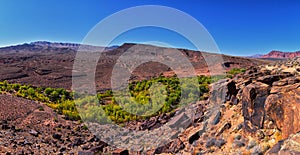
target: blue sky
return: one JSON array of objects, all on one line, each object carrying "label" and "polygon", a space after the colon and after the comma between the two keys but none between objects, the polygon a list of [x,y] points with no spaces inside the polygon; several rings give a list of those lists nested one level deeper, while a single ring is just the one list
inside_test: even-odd
[{"label": "blue sky", "polygon": [[[172,7],[187,13],[195,18],[205,26],[215,40],[222,53],[233,55],[251,55],[259,53],[264,54],[272,50],[293,51],[300,50],[300,2],[296,1],[273,0],[265,1],[254,0],[234,1],[211,1],[191,0],[187,1],[177,0],[131,0],[127,1],[121,0],[92,0],[88,1],[78,0],[67,1],[57,0],[46,1],[38,0],[28,0],[24,1],[14,0],[2,0],[0,3],[0,46],[4,46],[41,40],[60,42],[75,42],[80,43],[86,34],[100,21],[104,18],[118,11],[131,7],[142,5],[160,5]],[[193,46],[181,36],[172,32],[166,30],[155,28],[142,28],[125,33],[114,41],[115,44],[121,44],[124,42],[146,42],[153,41],[164,42],[175,47],[188,48],[193,49]]]}]

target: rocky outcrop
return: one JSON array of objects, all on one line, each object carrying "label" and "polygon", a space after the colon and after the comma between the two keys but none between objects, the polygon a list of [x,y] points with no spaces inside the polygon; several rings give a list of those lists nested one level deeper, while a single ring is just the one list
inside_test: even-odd
[{"label": "rocky outcrop", "polygon": [[[210,94],[208,107],[218,105],[221,107],[215,109],[215,112],[210,115],[212,122],[208,128],[205,128],[204,134],[201,135],[193,133],[193,129],[188,130],[191,136],[189,138],[190,144],[195,145],[203,151],[197,152],[201,154],[211,153],[218,154],[226,152],[230,154],[240,153],[241,154],[263,154],[267,152],[270,154],[286,153],[284,154],[298,154],[298,142],[295,137],[289,139],[284,141],[283,140],[291,135],[300,131],[300,78],[298,70],[300,70],[299,57],[285,62],[280,62],[264,66],[250,67],[243,75],[239,75],[232,79],[221,80],[215,83],[210,86]],[[225,139],[225,143],[219,147],[214,146],[216,142],[224,137],[230,137]],[[200,128],[196,131],[202,132],[204,128]],[[194,144],[198,142],[201,144]]]},{"label": "rocky outcrop", "polygon": [[[281,130],[283,134],[283,138],[287,138],[289,135],[297,132],[300,131],[300,89],[298,84],[297,83],[297,87],[293,86],[287,87],[283,87],[283,89],[278,92],[278,93],[270,95],[267,99],[265,107],[266,113],[270,118],[271,120],[275,122],[277,128]],[[290,87],[295,89],[290,90],[289,91]]]},{"label": "rocky outcrop", "polygon": [[245,129],[247,132],[254,133],[259,129],[263,128],[264,119],[265,115],[264,107],[266,98],[269,94],[270,88],[267,84],[264,84],[259,82],[255,82],[250,84],[243,89],[241,103],[242,101],[242,106],[244,119],[244,123]]},{"label": "rocky outcrop", "polygon": [[[298,61],[298,59],[293,59],[289,61],[284,63],[280,63],[281,67],[277,74],[272,74],[273,68],[267,67],[269,66],[252,67],[246,72],[240,80],[241,81],[247,81],[247,86],[244,82],[245,87],[243,89],[242,84],[238,84],[242,90],[242,93],[239,95],[241,99],[243,116],[244,116],[244,123],[246,132],[255,133],[257,130],[267,128],[265,124],[270,121],[275,123],[277,128],[282,131],[284,137],[285,137],[300,130],[298,127],[300,124],[295,123],[300,119],[298,109],[298,104],[300,99],[298,94],[300,93],[298,88],[300,85],[299,81],[300,81],[298,74],[292,69],[288,69],[287,65]],[[272,66],[279,66],[277,63]]]}]

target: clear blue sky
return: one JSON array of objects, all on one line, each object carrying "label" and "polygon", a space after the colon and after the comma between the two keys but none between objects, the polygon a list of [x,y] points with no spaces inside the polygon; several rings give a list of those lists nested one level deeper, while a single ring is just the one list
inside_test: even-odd
[{"label": "clear blue sky", "polygon": [[[80,0],[65,1],[61,0],[2,0],[0,3],[0,46],[4,46],[41,40],[60,42],[81,42],[90,29],[102,19],[116,12],[126,8],[141,5],[162,5],[172,7],[188,13],[202,23],[214,38],[223,54],[238,55],[250,55],[258,53],[266,53],[272,50],[293,51],[300,50],[300,1],[269,0],[269,1],[252,0],[234,1],[213,1],[190,0],[186,1],[180,0],[100,0],[92,0],[88,1]],[[170,39],[177,35],[163,30],[144,28],[146,29],[133,30],[121,36],[114,43],[119,44],[126,42],[142,42],[155,40],[168,43],[176,47],[193,48],[190,44],[180,39]]]}]

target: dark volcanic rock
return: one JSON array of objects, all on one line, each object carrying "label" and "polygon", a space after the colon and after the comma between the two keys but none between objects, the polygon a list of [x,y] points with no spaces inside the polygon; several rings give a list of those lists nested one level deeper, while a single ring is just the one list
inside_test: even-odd
[{"label": "dark volcanic rock", "polygon": [[236,88],[235,82],[233,80],[225,79],[224,79],[210,85],[210,95],[209,100],[211,104],[220,104],[224,103],[228,100],[232,98],[230,97],[237,95],[238,90]]},{"label": "dark volcanic rock", "polygon": [[185,128],[191,125],[192,124],[192,120],[183,112],[184,113],[179,114],[172,119],[169,123],[169,126],[172,128],[178,128],[182,127]]},{"label": "dark volcanic rock", "polygon": [[226,123],[222,125],[220,129],[218,131],[216,135],[217,136],[221,135],[224,131],[231,128],[231,123],[230,122],[226,122]]},{"label": "dark volcanic rock", "polygon": [[227,143],[226,142],[224,139],[220,139],[215,141],[215,146],[219,148],[220,148]]},{"label": "dark volcanic rock", "polygon": [[54,134],[51,136],[55,139],[56,139],[60,140],[62,136],[63,135],[58,134]]},{"label": "dark volcanic rock", "polygon": [[94,152],[90,151],[80,151],[79,150],[78,155],[94,155]]},{"label": "dark volcanic rock", "polygon": [[104,148],[108,146],[109,145],[104,142],[100,141],[100,145],[99,143],[98,146],[91,148],[90,151],[95,152],[102,152]]},{"label": "dark volcanic rock", "polygon": [[268,75],[260,77],[259,78],[258,76],[257,81],[270,85],[274,84],[273,83],[273,82],[277,81],[281,78],[280,77],[279,75]]},{"label": "dark volcanic rock", "polygon": [[270,89],[269,85],[264,84],[259,82],[255,82],[255,83],[250,84],[243,89],[242,96],[242,107],[244,119],[244,124],[246,132],[255,133],[259,128],[260,130],[263,126],[265,114],[264,108],[265,104],[265,101],[269,94]]},{"label": "dark volcanic rock", "polygon": [[129,155],[129,154],[128,150],[124,149],[117,149],[113,151],[112,154],[113,155]]},{"label": "dark volcanic rock", "polygon": [[155,154],[166,153],[176,153],[180,150],[184,148],[185,148],[185,146],[182,141],[178,140],[180,139],[176,139],[166,145],[164,146],[159,147],[155,150]]},{"label": "dark volcanic rock", "polygon": [[214,138],[209,138],[206,143],[205,147],[208,148],[214,146],[216,142],[216,139]]},{"label": "dark volcanic rock", "polygon": [[300,104],[299,106],[300,100],[300,88],[297,88],[297,89],[286,92],[284,92],[280,94],[273,94],[268,97],[266,101],[266,104],[265,109],[267,114],[270,118],[273,122],[274,121],[278,128],[282,131],[283,135],[284,138],[288,137],[291,134],[293,134],[299,131],[300,131]]},{"label": "dark volcanic rock", "polygon": [[212,121],[212,125],[215,125],[219,123],[222,115],[220,111],[218,111],[214,117]]}]

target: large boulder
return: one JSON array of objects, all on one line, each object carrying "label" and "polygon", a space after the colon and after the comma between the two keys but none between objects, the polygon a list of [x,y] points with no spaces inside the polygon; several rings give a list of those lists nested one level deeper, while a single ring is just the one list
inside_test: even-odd
[{"label": "large boulder", "polygon": [[245,87],[242,92],[242,100],[241,98],[242,106],[242,110],[244,118],[244,122],[245,130],[250,133],[254,133],[259,129],[263,128],[265,113],[264,109],[265,103],[265,101],[269,94],[270,90],[270,86],[266,84],[259,82],[253,82]]},{"label": "large boulder", "polygon": [[231,99],[232,97],[237,95],[238,90],[236,89],[236,85],[235,81],[227,79],[222,79],[224,80],[219,80],[219,81],[210,85],[210,96],[209,98],[210,104],[222,104]]},{"label": "large boulder", "polygon": [[279,93],[270,95],[267,99],[266,102],[265,109],[266,113],[273,122],[275,122],[276,126],[282,131],[283,137],[283,138],[287,138],[290,134],[293,134],[299,131],[300,131],[300,89],[298,84],[298,88],[291,90],[290,89],[290,88],[294,88],[293,86],[287,87],[282,87],[282,90],[279,91]]}]

